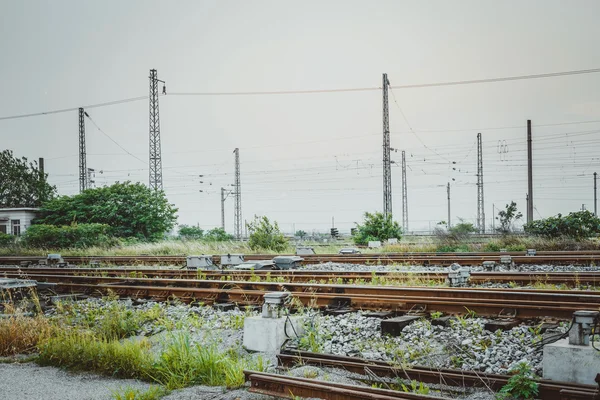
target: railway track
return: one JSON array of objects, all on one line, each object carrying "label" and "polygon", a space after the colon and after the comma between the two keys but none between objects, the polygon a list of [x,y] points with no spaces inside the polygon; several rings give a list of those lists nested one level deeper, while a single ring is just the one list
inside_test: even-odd
[{"label": "railway track", "polygon": [[234,303],[241,305],[261,305],[265,292],[286,291],[305,306],[324,308],[348,308],[370,310],[387,310],[404,313],[419,310],[423,313],[431,311],[439,311],[449,313],[463,313],[467,309],[484,316],[506,315],[519,318],[550,317],[569,319],[575,310],[596,310],[600,308],[600,292],[486,289],[461,289],[437,287],[405,287],[361,285],[315,284],[302,283],[234,281],[152,278],[132,278],[64,275],[26,274],[27,278],[57,284],[56,290],[63,293],[101,295],[112,292],[122,297],[144,298],[162,301],[175,296],[183,302]]},{"label": "railway track", "polygon": [[[299,365],[312,365],[322,367],[333,367],[364,375],[375,375],[379,377],[398,378],[433,384],[442,384],[460,387],[464,386],[485,387],[497,393],[509,380],[511,376],[495,374],[486,374],[472,371],[445,369],[434,369],[426,367],[420,367],[404,368],[381,361],[367,360],[359,358],[297,351],[283,351],[277,356],[280,366],[291,367]],[[539,392],[538,397],[545,400],[600,400],[599,386],[577,384],[547,380],[537,380]],[[334,399],[338,397],[321,397],[327,399]],[[247,373],[247,377],[251,378],[252,373]]]},{"label": "railway track", "polygon": [[[283,281],[293,283],[329,283],[382,284],[398,282],[406,282],[416,284],[425,284],[445,281],[448,273],[440,272],[409,272],[383,271],[361,272],[352,271],[346,272],[292,270],[252,271],[225,270],[221,271],[208,270],[127,268],[34,268],[0,267],[0,276],[13,277],[28,275],[70,275],[119,277],[123,278],[128,277],[187,279],[227,280],[246,281]],[[523,285],[527,285],[539,283],[561,285],[587,285],[596,286],[600,284],[600,272],[472,272],[469,281],[474,284],[490,283],[513,283]]]},{"label": "railway track", "polygon": [[[543,252],[539,251],[536,256],[526,256],[524,252],[504,252],[492,253],[484,252],[462,253],[373,253],[348,255],[328,254],[304,255],[304,264],[316,264],[326,262],[365,264],[371,263],[384,265],[404,263],[448,266],[456,262],[462,265],[479,265],[484,261],[493,261],[500,262],[501,257],[510,255],[516,264],[542,264],[546,263],[555,264],[596,264],[600,262],[600,251],[585,251]],[[115,265],[174,265],[183,266],[186,262],[186,256],[182,255],[174,256],[159,256],[139,255],[137,256],[73,256],[63,257],[66,262],[78,265],[88,265],[93,262]],[[36,256],[1,256],[0,265],[16,265],[23,261],[37,262],[44,257]],[[245,256],[246,261],[271,259],[276,255],[270,254],[250,254]],[[220,262],[220,256],[214,256],[213,260],[216,265]]]}]

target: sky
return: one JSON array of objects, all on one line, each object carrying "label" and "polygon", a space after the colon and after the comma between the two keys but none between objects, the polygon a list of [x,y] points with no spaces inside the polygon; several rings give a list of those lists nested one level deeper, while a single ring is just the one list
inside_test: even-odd
[{"label": "sky", "polygon": [[[46,172],[61,196],[78,194],[78,107],[84,107],[97,126],[86,120],[87,167],[94,168],[96,187],[126,180],[148,184],[149,106],[147,99],[100,107],[85,106],[149,95],[149,70],[154,68],[166,83],[167,95],[159,98],[164,189],[169,201],[178,206],[179,223],[210,229],[221,225],[220,187],[230,190],[234,179],[234,148],[240,148],[243,220],[262,214],[278,222],[283,231],[327,232],[332,224],[346,234],[366,211],[382,211],[382,73],[389,74],[389,114],[392,154],[393,216],[400,221],[402,216],[401,150],[405,150],[409,231],[423,233],[447,219],[447,182],[451,184],[451,221],[477,221],[477,133],[482,133],[484,197],[487,227],[492,226],[494,212],[512,201],[526,214],[527,170],[526,121],[532,120],[535,219],[593,207],[593,172],[600,171],[600,73],[462,85],[392,89],[396,86],[540,74],[600,68],[598,47],[600,2],[594,1],[312,1],[66,1],[1,1],[0,36],[2,90],[0,94],[0,147],[34,160],[44,156]],[[214,93],[299,91],[369,87],[373,90],[279,94],[227,95]],[[225,200],[226,231],[233,232],[233,197]],[[71,111],[8,120],[3,117],[67,109]]]}]

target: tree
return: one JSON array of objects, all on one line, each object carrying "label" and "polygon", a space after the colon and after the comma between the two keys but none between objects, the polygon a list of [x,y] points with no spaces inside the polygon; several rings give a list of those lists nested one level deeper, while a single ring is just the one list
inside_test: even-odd
[{"label": "tree", "polygon": [[279,229],[278,223],[275,220],[272,224],[266,216],[255,216],[253,221],[246,224],[249,232],[249,245],[251,249],[263,249],[277,251],[281,251],[285,250],[287,246],[287,242],[284,236]]},{"label": "tree", "polygon": [[295,236],[299,237],[301,240],[308,235],[307,234],[306,232],[302,230],[298,230],[295,234]]},{"label": "tree", "polygon": [[600,233],[600,219],[588,210],[573,212],[564,217],[560,214],[554,217],[533,221],[524,225],[525,232],[529,234],[552,238],[563,237],[567,237],[577,239],[585,239]]},{"label": "tree", "polygon": [[204,232],[201,228],[193,226],[184,225],[180,225],[178,230],[179,236],[181,239],[192,240],[198,240],[203,238]]},{"label": "tree", "polygon": [[40,216],[34,223],[62,226],[69,225],[75,222],[80,223],[96,223],[110,225],[109,235],[124,238],[133,237],[143,240],[158,240],[174,226],[177,218],[176,214],[177,210],[174,205],[169,204],[164,192],[153,190],[140,183],[125,182],[121,183],[117,182],[111,186],[85,190],[81,194],[56,198],[44,203],[40,210]]},{"label": "tree", "polygon": [[44,202],[53,198],[56,192],[56,187],[47,183],[48,174],[42,174],[38,167],[37,162],[28,162],[26,157],[18,158],[14,157],[12,151],[5,150],[0,153],[0,207],[40,207]]},{"label": "tree", "polygon": [[385,219],[382,213],[378,212],[373,213],[365,212],[364,217],[364,221],[362,225],[356,223],[356,230],[353,239],[356,244],[365,245],[370,241],[383,241],[392,238],[401,239],[402,231],[398,222],[392,220],[391,215],[386,218]]},{"label": "tree", "polygon": [[[449,245],[458,243],[466,239],[469,235],[478,231],[476,227],[472,223],[466,222],[461,218],[459,216],[459,223],[446,230],[439,226],[434,229],[434,233],[438,239],[445,244]],[[441,221],[436,225],[446,225],[445,221]]]},{"label": "tree", "polygon": [[507,203],[505,210],[500,210],[496,219],[498,219],[501,226],[495,229],[502,234],[507,234],[511,232],[514,228],[514,223],[518,220],[522,218],[522,213],[517,211],[517,205],[513,200],[509,206]]},{"label": "tree", "polygon": [[234,239],[233,235],[226,233],[224,229],[220,228],[214,228],[210,230],[209,230],[204,236],[203,240],[208,241],[213,241],[217,242],[226,241],[230,241]]}]

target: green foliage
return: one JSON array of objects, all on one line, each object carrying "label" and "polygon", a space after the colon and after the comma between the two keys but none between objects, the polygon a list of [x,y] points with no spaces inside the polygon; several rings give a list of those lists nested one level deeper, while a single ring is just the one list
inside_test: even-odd
[{"label": "green foliage", "polygon": [[382,213],[378,212],[373,213],[365,212],[364,217],[363,225],[357,223],[356,231],[353,239],[356,244],[363,245],[367,245],[369,241],[384,241],[391,238],[401,239],[402,231],[397,221],[393,221],[391,214],[385,219]]},{"label": "green foliage", "polygon": [[28,162],[27,158],[15,158],[11,150],[5,150],[0,153],[0,207],[6,208],[11,207],[38,207],[53,197],[56,191],[56,187],[52,186],[47,183],[47,174],[42,174],[38,167],[37,162]]},{"label": "green foliage", "polygon": [[415,380],[411,380],[409,385],[405,385],[404,383],[401,383],[401,387],[404,392],[409,393],[415,393],[421,395],[428,395],[431,389],[422,382],[419,382]]},{"label": "green foliage", "polygon": [[496,219],[499,220],[500,226],[496,230],[500,233],[505,234],[509,234],[514,228],[514,223],[523,217],[522,213],[517,211],[517,205],[513,200],[509,206],[507,203],[505,210],[500,210]]},{"label": "green foliage", "polygon": [[179,236],[182,239],[188,239],[195,240],[202,239],[204,235],[204,230],[198,227],[185,225],[180,225],[178,230]]},{"label": "green foliage", "polygon": [[138,378],[147,377],[152,365],[152,355],[149,350],[150,345],[147,339],[136,341],[127,340],[123,341],[102,339],[98,338],[90,331],[67,330],[49,338],[38,347],[40,353],[38,361],[41,365],[50,365],[85,371],[91,371],[110,376],[126,378]]},{"label": "green foliage", "polygon": [[169,204],[164,192],[153,190],[140,183],[125,182],[121,183],[117,182],[111,186],[86,190],[80,194],[72,196],[63,196],[45,203],[41,208],[41,214],[36,223],[61,226],[75,222],[88,224],[93,223],[105,224],[110,226],[110,234],[117,237],[124,238],[133,237],[144,240],[160,240],[166,232],[173,228],[176,221],[176,214],[177,210],[173,205]]},{"label": "green foliage", "polygon": [[119,388],[121,389],[112,392],[112,398],[115,400],[157,400],[169,394],[169,391],[161,386],[152,386],[146,390],[137,389],[132,387]]},{"label": "green foliage", "polygon": [[302,239],[307,236],[307,232],[306,232],[302,230],[298,230],[297,232],[296,230],[295,236],[300,237],[298,238]]},{"label": "green foliage", "polygon": [[565,237],[577,239],[583,239],[600,234],[600,218],[596,217],[592,212],[585,210],[584,211],[572,212],[564,217],[560,214],[554,217],[550,217],[545,219],[536,220],[524,225],[525,232],[529,234],[551,238]]},{"label": "green foliage", "polygon": [[538,385],[535,381],[535,377],[530,366],[526,363],[520,363],[509,372],[514,374],[509,380],[505,386],[501,389],[499,398],[506,398],[507,395],[517,399],[530,399],[535,398],[538,394]]},{"label": "green foliage", "polygon": [[14,244],[15,244],[16,237],[12,235],[6,234],[0,232],[0,247],[8,247],[13,245]]},{"label": "green foliage", "polygon": [[108,246],[113,245],[117,242],[109,236],[110,226],[104,224],[92,223],[88,224],[75,224],[68,226],[40,225],[31,225],[22,237],[27,246],[46,249],[81,248],[96,246]]},{"label": "green foliage", "polygon": [[233,235],[226,233],[224,229],[220,228],[214,228],[206,232],[203,238],[204,241],[213,242],[217,242],[230,241],[234,239]]},{"label": "green foliage", "polygon": [[460,222],[454,226],[449,229],[449,233],[455,237],[458,240],[462,239],[473,233],[475,233],[479,230],[471,223],[466,222],[459,218]]},{"label": "green foliage", "polygon": [[283,234],[280,232],[279,227],[275,220],[272,224],[266,216],[255,216],[253,221],[247,224],[249,235],[249,245],[252,250],[260,249],[264,249],[276,251],[281,251],[285,250],[287,246],[287,242]]}]

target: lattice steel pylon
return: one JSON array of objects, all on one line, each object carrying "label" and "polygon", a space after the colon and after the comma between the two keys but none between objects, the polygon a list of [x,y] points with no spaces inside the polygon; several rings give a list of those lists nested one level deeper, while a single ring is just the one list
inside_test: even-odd
[{"label": "lattice steel pylon", "polygon": [[402,154],[402,225],[403,233],[407,234],[408,230],[408,215],[407,192],[407,188],[406,167],[405,152],[403,149]]},{"label": "lattice steel pylon", "polygon": [[477,135],[477,228],[480,233],[485,233],[485,222],[484,199],[483,169],[482,139],[481,133],[479,133]]},{"label": "lattice steel pylon", "polygon": [[383,101],[383,213],[385,218],[392,217],[392,195],[391,172],[391,161],[389,117],[388,92],[389,81],[385,72],[383,75],[382,87]]},{"label": "lattice steel pylon", "polygon": [[85,113],[84,108],[79,108],[79,179],[80,193],[88,188],[87,167],[86,153],[85,128]]},{"label": "lattice steel pylon", "polygon": [[149,188],[156,190],[163,190],[162,168],[160,131],[159,110],[159,100],[157,70],[151,69],[149,78],[150,82],[149,89]]},{"label": "lattice steel pylon", "polygon": [[235,206],[234,217],[234,235],[236,240],[242,240],[242,222],[241,199],[241,184],[240,169],[239,148],[234,149],[235,159],[235,172],[234,193]]}]

